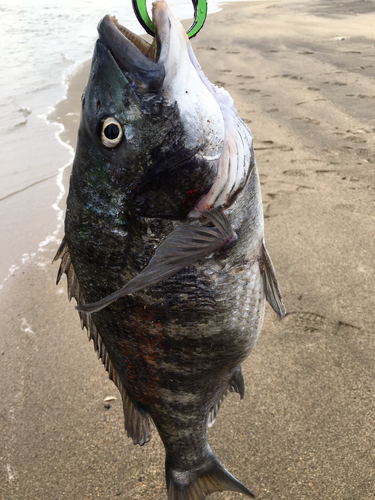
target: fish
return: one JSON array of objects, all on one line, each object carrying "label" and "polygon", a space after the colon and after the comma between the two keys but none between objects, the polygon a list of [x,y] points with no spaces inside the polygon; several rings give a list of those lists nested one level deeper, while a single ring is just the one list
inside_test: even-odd
[{"label": "fish", "polygon": [[57,281],[66,273],[69,300],[75,297],[81,322],[105,367],[122,396],[126,434],[139,446],[149,442],[156,427],[164,446],[166,483],[169,500],[201,500],[215,491],[234,491],[252,497],[252,492],[227,471],[212,451],[207,440],[207,428],[212,425],[227,394],[234,391],[244,398],[244,381],[240,367],[254,347],[262,327],[266,299],[281,319],[286,313],[275,271],[265,245],[261,194],[251,131],[240,117],[228,92],[212,84],[203,73],[184,30],[164,0],[158,0],[151,6],[156,39],[150,44],[121,25],[115,17],[106,16],[99,25],[88,82],[83,94],[77,145],[70,180],[65,219],[65,234],[54,260],[61,259]]}]

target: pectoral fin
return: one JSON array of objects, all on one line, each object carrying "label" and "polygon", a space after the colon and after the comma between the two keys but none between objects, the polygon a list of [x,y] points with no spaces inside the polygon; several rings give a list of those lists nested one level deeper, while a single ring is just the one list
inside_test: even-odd
[{"label": "pectoral fin", "polygon": [[282,300],[282,296],[276,274],[272,261],[269,255],[263,240],[263,256],[264,278],[266,298],[269,303],[275,312],[279,315],[280,319],[284,317],[286,313],[285,307]]},{"label": "pectoral fin", "polygon": [[145,269],[122,288],[101,300],[95,303],[82,305],[75,307],[79,311],[88,314],[99,311],[121,297],[150,287],[168,278],[184,268],[235,241],[237,237],[233,231],[224,213],[218,210],[199,212],[207,221],[212,223],[214,227],[186,223],[176,227],[159,247]]}]

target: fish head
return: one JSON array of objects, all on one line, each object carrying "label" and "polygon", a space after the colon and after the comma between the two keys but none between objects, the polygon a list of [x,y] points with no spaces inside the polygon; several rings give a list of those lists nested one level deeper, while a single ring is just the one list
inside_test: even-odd
[{"label": "fish head", "polygon": [[93,210],[102,210],[101,206],[110,204],[114,212],[124,210],[141,216],[183,219],[209,191],[216,177],[225,136],[224,120],[218,103],[202,81],[192,60],[190,43],[184,29],[163,0],[153,3],[153,20],[156,32],[155,41],[150,44],[120,25],[114,17],[106,16],[98,26],[99,37],[95,46],[89,78],[82,100],[82,108],[77,147],[72,176],[86,204],[90,204]]}]

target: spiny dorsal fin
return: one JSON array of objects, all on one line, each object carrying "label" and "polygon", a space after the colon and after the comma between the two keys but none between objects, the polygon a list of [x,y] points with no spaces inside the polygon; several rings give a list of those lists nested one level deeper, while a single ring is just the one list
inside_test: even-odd
[{"label": "spiny dorsal fin", "polygon": [[154,255],[144,270],[120,289],[99,301],[95,303],[78,306],[77,310],[89,314],[99,311],[121,297],[136,292],[154,285],[166,279],[186,267],[235,241],[237,237],[233,231],[224,213],[219,210],[214,209],[210,211],[197,212],[215,226],[213,227],[184,223],[174,229],[157,249]]},{"label": "spiny dorsal fin", "polygon": [[284,317],[286,313],[285,307],[282,300],[282,296],[276,274],[272,261],[270,257],[266,248],[264,240],[263,241],[263,256],[264,278],[265,290],[266,298],[269,303],[275,312],[279,315],[280,319]]},{"label": "spiny dorsal fin", "polygon": [[216,419],[217,415],[222,403],[225,399],[226,395],[232,392],[237,392],[240,396],[241,399],[243,399],[245,389],[244,382],[241,370],[241,366],[238,366],[235,371],[227,387],[223,393],[215,404],[211,409],[208,415],[207,422],[208,427],[211,427],[214,423]]},{"label": "spiny dorsal fin", "polygon": [[[114,368],[104,343],[97,329],[94,321],[91,315],[79,312],[82,328],[86,328],[89,340],[93,340],[94,348],[108,373],[110,379],[114,382],[121,394],[123,402],[124,418],[124,422],[128,437],[132,438],[134,444],[138,444],[141,446],[151,440],[151,432],[155,427],[149,415],[140,409],[133,403]],[[68,246],[64,237],[55,257],[53,263],[60,257],[61,261],[56,283],[58,284],[64,272],[67,277],[67,284],[69,301],[74,297],[79,305],[86,304],[72,263]]]}]

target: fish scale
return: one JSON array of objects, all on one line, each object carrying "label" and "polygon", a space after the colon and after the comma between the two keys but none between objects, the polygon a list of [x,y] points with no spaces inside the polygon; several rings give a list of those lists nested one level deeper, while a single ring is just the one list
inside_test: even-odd
[{"label": "fish scale", "polygon": [[263,240],[263,218],[260,186],[250,130],[239,117],[229,94],[211,84],[201,71],[184,31],[163,0],[153,4],[153,17],[159,49],[153,61],[146,42],[127,37],[127,30],[107,15],[101,22],[88,83],[84,92],[77,147],[70,183],[65,222],[65,236],[56,258],[62,259],[58,275],[67,274],[69,297],[77,300],[81,321],[106,369],[122,395],[126,431],[135,444],[145,445],[150,439],[155,426],[166,450],[166,478],[169,500],[201,500],[214,491],[232,490],[252,497],[252,493],[228,472],[211,451],[207,441],[207,426],[213,424],[226,394],[234,391],[244,398],[244,383],[240,366],[253,349],[262,327],[266,298],[281,318],[285,313],[277,278]]}]

